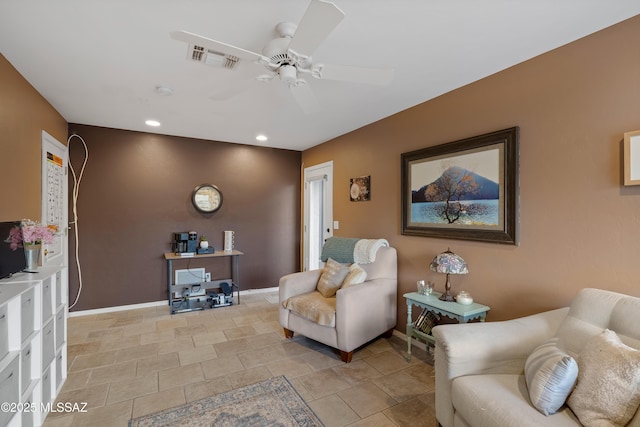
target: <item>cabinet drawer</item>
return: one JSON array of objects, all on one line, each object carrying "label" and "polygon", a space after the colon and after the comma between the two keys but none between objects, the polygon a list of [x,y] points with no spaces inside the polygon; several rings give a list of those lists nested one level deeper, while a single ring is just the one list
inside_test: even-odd
[{"label": "cabinet drawer", "polygon": [[[34,416],[33,411],[24,411],[22,414],[22,426],[33,426],[34,424]],[[26,407],[27,406],[31,407],[30,406],[33,402],[33,395],[29,395],[24,402]]]},{"label": "cabinet drawer", "polygon": [[42,331],[43,343],[42,360],[43,364],[42,368],[45,369],[49,366],[54,359],[55,355],[54,323],[52,318],[45,326]]},{"label": "cabinet drawer", "polygon": [[62,277],[62,273],[58,272],[56,275],[56,309],[60,307],[64,302],[63,291],[62,286],[63,288]]},{"label": "cabinet drawer", "polygon": [[[20,394],[19,385],[19,357],[15,356],[13,360],[9,363],[7,367],[0,372],[0,402],[5,403],[18,403]],[[0,425],[7,425],[9,421],[15,413],[9,412],[0,412]]]},{"label": "cabinet drawer", "polygon": [[22,384],[22,388],[21,392],[24,393],[30,384],[31,383],[32,373],[31,366],[32,368],[32,344],[30,343],[21,351],[21,360],[22,368],[21,372]]},{"label": "cabinet drawer", "polygon": [[52,284],[50,280],[43,281],[42,294],[42,306],[43,304],[42,313],[42,320],[45,321],[51,317],[53,313],[53,303],[52,299],[53,295]]},{"label": "cabinet drawer", "polygon": [[57,355],[56,360],[56,390],[58,390],[62,384],[64,379],[63,372],[64,363],[62,351]]},{"label": "cabinet drawer", "polygon": [[0,306],[0,361],[8,352],[8,320],[7,313],[8,309],[7,305],[2,305],[4,306]]},{"label": "cabinet drawer", "polygon": [[56,338],[55,339],[55,349],[57,350],[61,347],[64,342],[64,331],[66,316],[66,311],[63,309],[57,313],[55,321]]},{"label": "cabinet drawer", "polygon": [[42,402],[46,404],[50,402],[52,397],[51,384],[51,373],[50,369],[45,369],[47,370],[43,373],[42,380]]},{"label": "cabinet drawer", "polygon": [[35,300],[34,296],[35,294],[34,288],[32,288],[22,294],[21,299],[21,343],[34,332]]}]

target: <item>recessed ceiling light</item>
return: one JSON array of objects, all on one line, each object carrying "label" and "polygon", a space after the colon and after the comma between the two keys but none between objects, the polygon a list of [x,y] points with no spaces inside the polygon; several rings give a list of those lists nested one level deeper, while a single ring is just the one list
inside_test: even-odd
[{"label": "recessed ceiling light", "polygon": [[169,87],[158,85],[155,89],[156,93],[162,96],[171,96],[173,93],[173,89]]},{"label": "recessed ceiling light", "polygon": [[156,127],[160,126],[160,122],[156,120],[147,120],[146,119],[145,124],[149,126]]},{"label": "recessed ceiling light", "polygon": [[256,136],[256,140],[263,142],[268,140],[267,136],[262,134],[260,134]]}]

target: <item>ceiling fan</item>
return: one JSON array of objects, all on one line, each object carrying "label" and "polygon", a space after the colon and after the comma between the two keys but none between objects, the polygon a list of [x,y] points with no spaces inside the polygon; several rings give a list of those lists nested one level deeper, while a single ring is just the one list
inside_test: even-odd
[{"label": "ceiling fan", "polygon": [[232,70],[240,60],[248,60],[262,65],[269,71],[256,77],[259,81],[270,81],[277,77],[288,86],[295,100],[307,114],[319,110],[319,105],[305,78],[307,76],[319,79],[345,81],[376,85],[386,85],[393,79],[393,70],[318,63],[313,61],[311,55],[322,42],[344,18],[344,13],[333,3],[322,0],[312,0],[298,25],[287,22],[279,23],[275,28],[280,37],[267,42],[261,54],[185,31],[177,31],[170,33],[173,39],[188,43],[189,47],[187,59],[205,64],[221,66]]}]

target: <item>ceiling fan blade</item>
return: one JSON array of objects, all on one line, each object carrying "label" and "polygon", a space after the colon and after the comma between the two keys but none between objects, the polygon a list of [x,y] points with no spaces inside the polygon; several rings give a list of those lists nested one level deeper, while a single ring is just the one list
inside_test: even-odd
[{"label": "ceiling fan blade", "polygon": [[248,80],[243,80],[239,82],[227,86],[223,89],[216,92],[209,96],[209,99],[213,101],[225,101],[230,99],[247,91],[252,85],[255,79]]},{"label": "ceiling fan blade", "polygon": [[317,78],[325,80],[335,80],[383,86],[388,84],[392,81],[394,73],[394,69],[371,68],[350,66],[326,64],[323,64],[318,67],[318,73],[313,72],[312,75]]},{"label": "ceiling fan blade", "polygon": [[264,60],[268,62],[269,59],[260,54],[244,49],[218,41],[203,37],[196,34],[185,31],[175,31],[170,33],[171,37],[176,40],[188,43],[190,45],[199,46],[217,53],[228,55],[232,55],[240,59],[256,61]]},{"label": "ceiling fan blade", "polygon": [[305,82],[304,84],[292,85],[291,84],[290,88],[292,95],[301,108],[305,114],[311,114],[320,111],[320,105],[317,100],[309,84]]},{"label": "ceiling fan blade", "polygon": [[344,18],[344,14],[335,4],[322,0],[312,0],[304,15],[298,25],[295,33],[289,45],[289,49],[300,55],[310,56],[322,42]]}]

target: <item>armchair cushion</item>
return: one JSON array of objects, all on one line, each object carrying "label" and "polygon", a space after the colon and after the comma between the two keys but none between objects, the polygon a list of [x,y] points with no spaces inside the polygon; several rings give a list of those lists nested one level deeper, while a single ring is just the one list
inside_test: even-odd
[{"label": "armchair cushion", "polygon": [[329,257],[324,267],[317,285],[317,290],[326,298],[333,297],[341,286],[345,278],[349,272],[349,268],[346,266],[330,258]]},{"label": "armchair cushion", "polygon": [[345,278],[342,284],[341,289],[347,288],[347,287],[362,283],[366,280],[367,276],[366,271],[361,268],[357,263],[353,263],[349,268],[349,272]]},{"label": "armchair cushion", "polygon": [[562,406],[573,389],[578,376],[578,366],[575,360],[565,352],[557,348],[557,338],[552,338],[536,348],[529,356],[525,363],[525,377],[529,396],[533,406],[545,415],[553,414]]},{"label": "armchair cushion", "polygon": [[568,404],[585,426],[598,426],[605,427],[624,426],[632,419],[640,404],[640,351],[627,346],[622,342],[614,331],[605,328],[603,332],[590,340],[578,358],[580,371],[576,388],[569,398]]},{"label": "armchair cushion", "polygon": [[335,327],[336,297],[325,298],[318,290],[313,292],[299,295],[289,298],[283,302],[283,307],[293,312],[322,326]]}]

